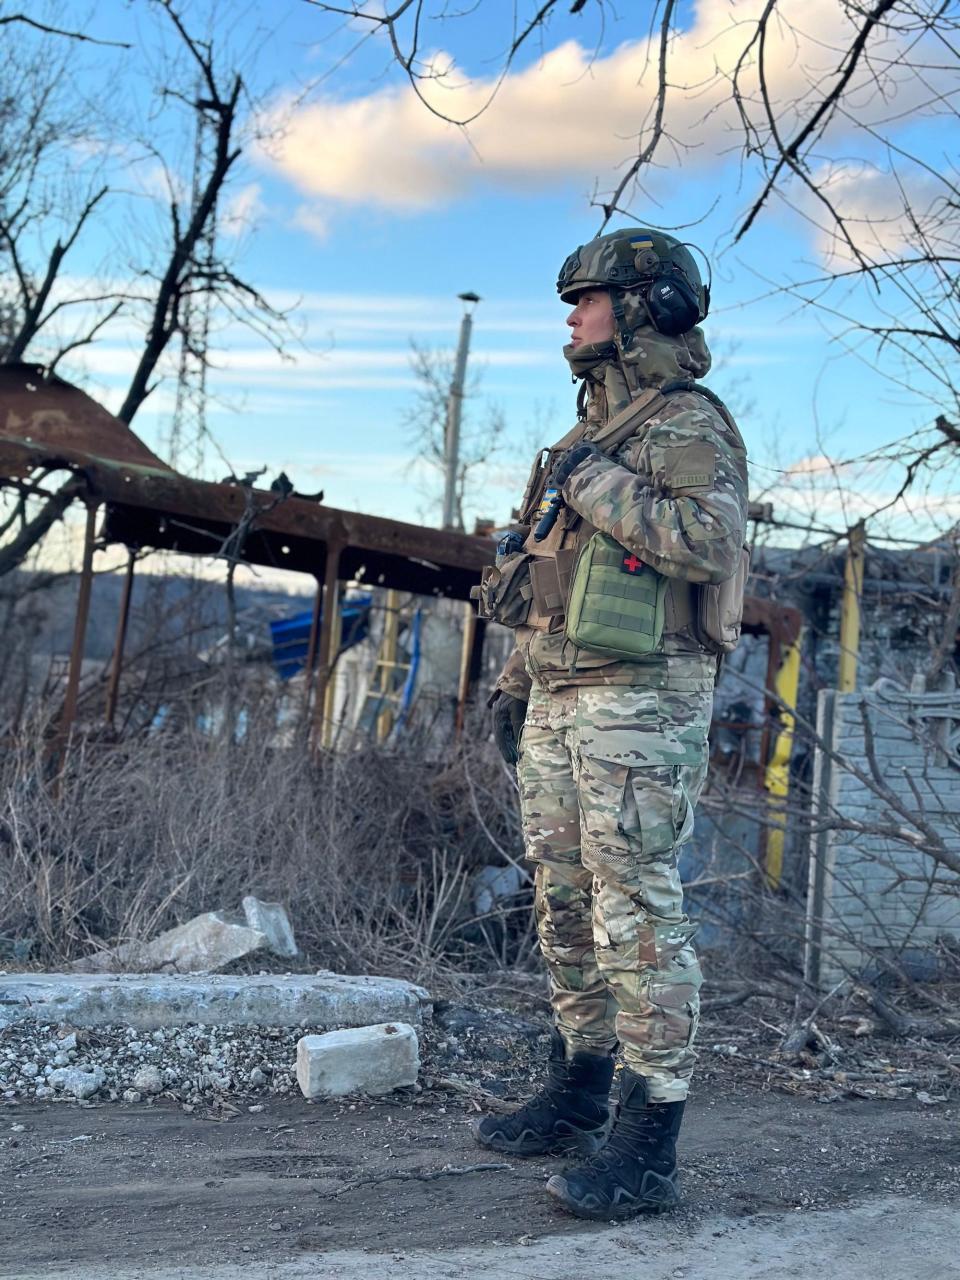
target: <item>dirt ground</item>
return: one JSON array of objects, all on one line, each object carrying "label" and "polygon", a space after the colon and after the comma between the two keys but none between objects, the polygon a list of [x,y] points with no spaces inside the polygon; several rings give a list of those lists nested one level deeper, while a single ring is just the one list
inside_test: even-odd
[{"label": "dirt ground", "polygon": [[[186,1113],[173,1104],[81,1106],[25,1104],[0,1111],[0,1275],[18,1277],[213,1274],[224,1263],[251,1277],[286,1274],[283,1264],[311,1264],[289,1274],[346,1275],[343,1251],[363,1251],[371,1275],[386,1265],[396,1274],[460,1275],[452,1260],[497,1244],[533,1261],[533,1249],[572,1261],[567,1249],[634,1239],[662,1238],[665,1248],[710,1226],[714,1244],[756,1217],[768,1230],[782,1214],[797,1233],[797,1215],[848,1207],[854,1214],[881,1199],[894,1210],[907,1196],[931,1211],[943,1206],[953,1246],[935,1249],[936,1260],[954,1270],[922,1270],[924,1275],[960,1276],[955,1243],[960,1233],[960,1110],[955,1106],[859,1101],[824,1104],[762,1092],[732,1095],[712,1085],[692,1102],[684,1134],[685,1206],[653,1223],[590,1226],[555,1211],[541,1189],[558,1161],[498,1159],[472,1145],[466,1127],[473,1103],[395,1100],[335,1105],[276,1100],[223,1121]],[[402,1269],[412,1250],[441,1261],[450,1250],[451,1270]],[[586,1276],[588,1269],[541,1272],[542,1257],[535,1274]],[[933,1246],[928,1228],[918,1235]]]},{"label": "dirt ground", "polygon": [[[507,1108],[531,1092],[547,1048],[544,1013],[440,1004],[421,1037],[421,1088],[374,1101],[363,1097],[309,1104],[297,1096],[212,1095],[196,1106],[170,1096],[136,1104],[6,1101],[0,1108],[0,1276],[33,1280],[70,1274],[78,1280],[327,1280],[364,1280],[368,1276],[554,1280],[592,1280],[602,1270],[650,1280],[797,1280],[828,1275],[834,1280],[960,1280],[960,1072],[952,1054],[845,1030],[842,1020],[830,1029],[829,1054],[805,1052],[806,1067],[778,1060],[779,1027],[772,1011],[737,1009],[703,1027],[701,1063],[681,1140],[685,1203],[673,1214],[614,1225],[584,1223],[555,1209],[542,1184],[564,1161],[502,1159],[473,1145],[466,1122],[486,1107]],[[292,1041],[278,1041],[280,1056],[292,1054]]]}]

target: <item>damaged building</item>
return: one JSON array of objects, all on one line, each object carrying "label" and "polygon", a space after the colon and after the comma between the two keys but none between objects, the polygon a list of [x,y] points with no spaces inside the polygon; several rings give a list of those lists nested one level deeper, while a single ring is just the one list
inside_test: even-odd
[{"label": "damaged building", "polygon": [[[802,958],[808,981],[823,986],[878,965],[936,969],[937,953],[960,938],[960,829],[960,701],[948,674],[956,648],[956,558],[949,546],[895,552],[866,546],[861,530],[832,546],[791,549],[757,545],[740,646],[722,666],[711,739],[713,768],[693,841],[684,853],[684,871],[707,944],[738,936],[761,902],[765,927],[779,920],[786,952]],[[76,728],[112,730],[120,704],[137,696],[124,668],[138,560],[154,550],[300,573],[311,596],[306,608],[275,601],[267,618],[237,614],[196,659],[209,671],[225,661],[243,666],[246,678],[281,685],[288,709],[271,745],[294,746],[302,729],[316,750],[346,743],[355,733],[397,743],[411,727],[443,726],[448,745],[494,676],[510,645],[510,633],[478,621],[467,601],[493,546],[489,539],[335,509],[280,482],[268,489],[233,477],[219,484],[192,479],[169,468],[132,431],[77,388],[26,364],[0,368],[0,485],[32,483],[30,477],[67,474],[86,518],[69,653],[57,690],[59,709],[51,750],[62,750]],[[84,667],[97,551],[114,547],[126,554],[109,658],[92,673]],[[522,892],[517,871],[493,867],[481,886],[485,901]],[[773,532],[770,510],[754,510],[756,543]],[[183,687],[202,684],[188,663]],[[213,719],[225,712],[207,704],[196,711]]]}]

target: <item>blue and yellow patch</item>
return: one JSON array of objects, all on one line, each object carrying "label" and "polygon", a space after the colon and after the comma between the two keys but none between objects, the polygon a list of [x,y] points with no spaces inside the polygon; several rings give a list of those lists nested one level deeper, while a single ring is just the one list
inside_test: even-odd
[{"label": "blue and yellow patch", "polygon": [[536,513],[537,517],[545,514],[558,493],[558,489],[554,487],[548,487],[544,493]]}]

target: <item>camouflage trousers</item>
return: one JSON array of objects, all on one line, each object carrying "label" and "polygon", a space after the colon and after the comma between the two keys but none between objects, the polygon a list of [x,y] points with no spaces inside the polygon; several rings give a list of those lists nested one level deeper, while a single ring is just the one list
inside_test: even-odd
[{"label": "camouflage trousers", "polygon": [[555,1021],[569,1051],[604,1052],[620,1044],[626,1065],[646,1079],[649,1101],[670,1102],[685,1099],[696,1055],[692,1047],[698,1022],[701,972],[691,940],[696,929],[683,913],[683,891],[677,867],[679,848],[692,834],[694,807],[705,779],[712,692],[683,693],[639,687],[573,686],[551,694],[533,687],[522,735],[518,770],[526,855],[537,863],[535,905],[540,943],[550,976]]}]

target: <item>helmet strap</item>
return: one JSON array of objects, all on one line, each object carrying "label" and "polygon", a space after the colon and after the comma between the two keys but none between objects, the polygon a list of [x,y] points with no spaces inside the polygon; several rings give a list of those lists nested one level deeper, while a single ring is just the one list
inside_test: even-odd
[{"label": "helmet strap", "polygon": [[620,346],[622,350],[628,349],[632,341],[632,331],[627,324],[623,302],[623,295],[622,290],[612,287],[609,291],[613,313],[617,330],[619,334]]},{"label": "helmet strap", "polygon": [[580,383],[577,395],[577,419],[582,422],[586,420],[587,413],[586,409],[588,394],[588,383],[585,377]]}]

